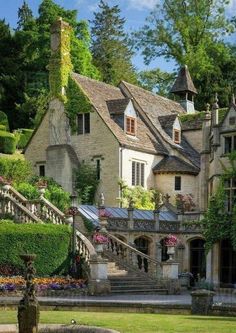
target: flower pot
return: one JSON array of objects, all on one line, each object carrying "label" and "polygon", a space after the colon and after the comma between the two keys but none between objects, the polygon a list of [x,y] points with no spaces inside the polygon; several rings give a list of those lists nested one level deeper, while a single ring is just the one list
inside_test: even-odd
[{"label": "flower pot", "polygon": [[175,253],[175,247],[173,246],[167,246],[167,254],[169,255],[169,259],[167,260],[172,261],[173,259],[173,257]]},{"label": "flower pot", "polygon": [[103,244],[96,243],[95,242],[94,247],[98,255],[98,256],[102,256],[101,255],[103,252]]}]

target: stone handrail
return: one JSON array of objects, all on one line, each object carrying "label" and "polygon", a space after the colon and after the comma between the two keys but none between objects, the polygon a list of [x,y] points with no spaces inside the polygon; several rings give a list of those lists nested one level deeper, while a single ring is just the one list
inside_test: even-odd
[{"label": "stone handrail", "polygon": [[4,194],[3,196],[1,192],[1,208],[0,208],[2,216],[7,215],[13,216],[18,221],[19,221],[23,223],[41,223],[41,220],[34,214],[30,211],[23,205],[14,198],[8,194]]},{"label": "stone handrail", "polygon": [[52,203],[42,196],[41,195],[40,202],[40,210],[41,218],[46,220],[50,220],[53,224],[65,224],[66,222],[66,215],[62,212],[54,205]]},{"label": "stone handrail", "polygon": [[78,252],[78,253],[83,254],[83,258],[84,258],[86,262],[89,262],[89,259],[95,259],[97,256],[96,250],[95,249],[91,242],[90,242],[88,238],[85,237],[82,233],[77,230],[76,231],[76,248]]},{"label": "stone handrail", "polygon": [[141,272],[147,276],[155,280],[159,278],[162,264],[158,261],[143,253],[131,246],[122,241],[113,235],[109,233],[107,233],[108,240],[107,249],[106,249],[108,254],[111,253],[114,257],[114,259],[118,259],[119,262],[125,264],[127,268],[135,271],[140,273]]},{"label": "stone handrail", "polygon": [[25,206],[27,204],[28,200],[15,189],[10,185],[4,185],[2,189],[1,188],[1,193],[7,195],[12,198],[13,198],[18,202]]}]

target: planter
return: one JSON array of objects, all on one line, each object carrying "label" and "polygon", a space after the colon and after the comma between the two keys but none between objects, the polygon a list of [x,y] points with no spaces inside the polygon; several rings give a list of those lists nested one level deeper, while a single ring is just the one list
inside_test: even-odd
[{"label": "planter", "polygon": [[167,246],[167,253],[169,256],[168,262],[169,261],[173,261],[174,260],[173,257],[175,253],[175,246]]}]

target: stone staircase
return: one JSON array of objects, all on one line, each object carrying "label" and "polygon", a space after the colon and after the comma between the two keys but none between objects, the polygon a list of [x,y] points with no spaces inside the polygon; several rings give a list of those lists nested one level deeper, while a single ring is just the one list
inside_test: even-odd
[{"label": "stone staircase", "polygon": [[124,268],[121,264],[111,260],[108,255],[104,254],[104,255],[108,260],[108,276],[111,286],[111,293],[114,294],[167,294],[168,290],[162,287],[157,281],[147,277],[140,272],[130,270]]}]

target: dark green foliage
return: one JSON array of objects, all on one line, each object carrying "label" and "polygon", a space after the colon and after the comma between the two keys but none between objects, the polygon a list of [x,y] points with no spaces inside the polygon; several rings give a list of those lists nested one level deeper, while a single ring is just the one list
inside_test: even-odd
[{"label": "dark green foliage", "polygon": [[101,0],[98,4],[100,11],[94,14],[94,19],[91,21],[92,25],[91,31],[92,37],[92,51],[94,62],[101,73],[102,79],[104,82],[116,85],[122,80],[132,83],[137,83],[137,79],[134,67],[131,62],[132,52],[130,47],[128,38],[124,31],[125,19],[120,17],[121,12],[119,6],[117,5],[110,7],[107,2]]},{"label": "dark green foliage", "polygon": [[211,103],[215,92],[218,92],[221,106],[228,105],[229,98],[236,86],[235,76],[236,62],[235,46],[232,47],[223,42],[223,37],[233,32],[235,28],[230,19],[226,14],[226,7],[228,4],[228,0],[189,0],[185,1],[179,0],[166,0],[159,3],[147,19],[145,25],[137,32],[134,35],[137,50],[141,49],[146,63],[148,64],[152,61],[162,57],[168,60],[174,60],[177,66],[189,65],[188,66],[198,92],[195,102],[197,110],[204,110],[207,103]]},{"label": "dark green foliage", "polygon": [[8,132],[2,131],[0,131],[0,152],[3,153],[8,154],[12,154],[15,152],[16,148],[16,139],[14,135]]},{"label": "dark green foliage", "polygon": [[8,120],[7,116],[4,112],[0,111],[0,124],[5,126],[5,129],[9,130],[9,127]]},{"label": "dark green foliage", "polygon": [[79,168],[75,173],[75,183],[76,189],[78,193],[79,201],[83,204],[93,204],[95,195],[99,182],[97,178],[97,171],[95,167],[95,166],[89,164],[83,163],[82,163]]},{"label": "dark green foliage", "polygon": [[0,265],[4,265],[9,264],[20,270],[24,269],[23,261],[19,258],[19,254],[26,253],[35,253],[37,257],[35,261],[35,267],[37,271],[37,275],[40,276],[67,274],[69,269],[69,260],[71,232],[68,226],[46,225],[24,224],[0,223]]},{"label": "dark green foliage", "polygon": [[157,92],[160,95],[164,96],[171,97],[170,90],[174,82],[175,77],[175,73],[169,73],[161,71],[158,67],[155,69],[142,71],[138,73],[138,79],[140,84],[143,88],[148,90]]},{"label": "dark green foliage", "polygon": [[65,105],[67,115],[70,121],[70,125],[72,130],[72,133],[75,133],[77,128],[76,121],[76,115],[80,112],[85,112],[83,113],[91,112],[92,108],[88,98],[87,97],[81,90],[74,80],[71,78],[69,78],[68,85],[66,92],[67,97],[67,101]]},{"label": "dark green foliage", "polygon": [[15,132],[19,134],[19,139],[17,143],[17,148],[20,149],[24,149],[28,142],[31,137],[31,136],[33,132],[33,130],[29,129],[20,129]]},{"label": "dark green foliage", "polygon": [[30,178],[32,175],[32,169],[31,164],[27,161],[21,159],[17,159],[1,158],[0,161],[0,175],[6,178],[7,179],[12,180],[16,183],[23,182]]},{"label": "dark green foliage", "polygon": [[231,212],[226,212],[226,204],[227,200],[226,193],[224,189],[224,181],[231,179],[236,179],[236,152],[233,152],[228,155],[230,164],[230,167],[226,167],[222,164],[224,172],[221,176],[220,180],[220,184],[215,194],[210,197],[208,208],[201,223],[203,230],[203,234],[206,240],[206,244],[205,245],[207,253],[216,242],[228,238],[231,242],[233,246],[234,250],[236,250],[236,207],[234,206]]}]

